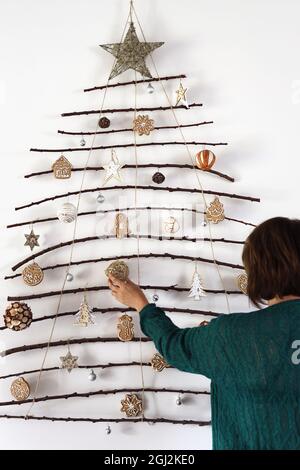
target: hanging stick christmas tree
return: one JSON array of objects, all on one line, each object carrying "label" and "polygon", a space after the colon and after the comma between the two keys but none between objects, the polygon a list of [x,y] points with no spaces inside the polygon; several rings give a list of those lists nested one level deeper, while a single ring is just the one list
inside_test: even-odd
[{"label": "hanging stick christmas tree", "polygon": [[[237,203],[260,202],[256,197],[203,187],[200,179],[204,174],[233,184],[234,178],[216,168],[218,164],[215,149],[228,144],[203,138],[188,140],[183,132],[188,128],[202,130],[213,122],[195,118],[191,123],[180,122],[177,112],[195,114],[203,103],[189,103],[184,74],[160,76],[154,59],[164,42],[147,42],[132,1],[121,41],[102,45],[100,49],[113,55],[114,62],[105,84],[88,88],[84,92],[100,92],[102,99],[99,109],[67,112],[61,116],[89,116],[94,122],[94,129],[75,131],[59,130],[59,134],[80,136],[79,146],[55,148],[32,148],[33,153],[56,155],[52,164],[41,171],[26,174],[25,178],[45,177],[49,175],[63,181],[64,189],[56,195],[49,187],[49,195],[44,198],[39,197],[16,208],[19,213],[34,206],[40,210],[40,217],[27,216],[27,220],[18,220],[8,226],[9,229],[30,225],[30,230],[25,233],[26,240],[23,254],[6,277],[9,282],[19,278],[28,286],[25,294],[8,296],[9,304],[4,314],[4,323],[0,328],[4,334],[15,334],[30,327],[46,333],[48,340],[12,347],[1,352],[8,358],[22,353],[22,363],[26,364],[26,351],[36,354],[36,367],[32,369],[23,367],[0,376],[6,387],[11,390],[13,400],[0,400],[0,407],[23,405],[22,413],[0,414],[1,418],[81,422],[148,422],[207,425],[209,421],[170,418],[162,416],[154,416],[144,400],[144,394],[175,394],[177,405],[184,403],[183,393],[201,397],[210,392],[174,387],[157,388],[143,382],[140,387],[116,387],[65,394],[58,390],[41,395],[40,386],[47,374],[54,370],[73,371],[72,377],[83,369],[90,370],[89,381],[95,382],[98,376],[93,370],[111,368],[152,367],[153,374],[168,374],[168,369],[172,369],[157,352],[143,359],[142,344],[151,342],[149,338],[135,334],[131,308],[104,306],[90,308],[85,293],[109,290],[106,283],[101,285],[94,279],[88,279],[89,287],[67,288],[67,283],[73,280],[72,267],[85,265],[88,273],[91,264],[99,263],[100,269],[122,279],[130,277],[131,263],[136,263],[138,274],[136,281],[147,291],[154,292],[153,300],[158,301],[160,291],[166,292],[174,306],[173,293],[199,300],[205,296],[224,294],[242,294],[247,292],[246,278],[243,274],[243,285],[233,290],[226,289],[220,269],[239,271],[239,280],[244,266],[214,257],[213,244],[242,245],[244,241],[212,235],[212,226],[223,223],[253,227],[251,222],[228,216],[226,212],[226,201],[229,197]],[[140,282],[140,273],[143,263],[159,258],[162,266],[165,259],[193,264],[197,260],[200,273],[204,265],[214,265],[220,284],[219,288],[204,287],[199,272],[195,270],[191,286],[160,281],[160,270],[156,272],[157,284]],[[97,407],[97,416],[48,416],[46,402],[64,399],[75,400],[98,396],[108,397],[120,394],[119,406],[115,410],[115,415],[109,418],[101,416],[101,409]],[[119,344],[126,352],[130,344],[139,343],[141,358],[134,361],[110,362],[81,361],[76,349],[80,345],[96,345],[100,349],[104,343]],[[94,315],[109,315],[116,312],[120,314],[114,335],[107,336],[104,330],[93,326],[95,335],[61,338],[59,325],[62,318],[81,326],[95,325]],[[73,256],[74,247],[91,245],[100,240],[102,247],[107,239],[122,243],[126,238],[136,240],[136,253],[123,253],[121,257],[104,249],[101,255],[78,259]],[[202,209],[163,204],[157,206],[138,204],[138,194],[148,191],[163,197],[169,193],[179,194],[183,197],[195,197],[204,205]],[[78,233],[78,225],[99,214],[104,217],[114,216],[114,223],[109,234],[81,237]],[[59,223],[72,226],[72,236],[66,241],[45,246],[37,233],[39,224],[48,224],[50,228]],[[164,215],[163,234],[140,232],[137,220],[138,215],[149,213]],[[105,104],[107,94],[116,88],[133,89],[131,107],[108,108]],[[138,106],[136,98],[139,87],[146,87],[151,96],[155,86],[160,88],[167,102],[161,105]],[[202,229],[196,230],[196,235],[176,234],[180,227],[178,215],[184,213],[202,217]],[[174,186],[170,175],[167,185],[164,170],[192,171],[198,186],[193,188],[184,182],[179,186]],[[118,205],[114,197],[114,208],[105,207],[106,194],[130,190],[134,195],[134,205]],[[214,318],[225,312],[184,308],[160,305],[169,314],[204,315]],[[181,162],[161,163],[160,149],[170,145],[185,151]],[[144,239],[151,243],[170,243],[167,253],[141,248],[141,243]],[[47,290],[45,279],[52,271],[59,280],[59,273],[64,273],[62,281],[54,290]],[[81,210],[81,202],[95,193],[99,205],[96,210]],[[144,147],[156,148],[156,161],[148,162],[138,158]],[[95,187],[86,186],[85,177],[88,172],[101,172],[100,183]],[[57,213],[43,214],[43,204],[57,200],[62,203]],[[67,250],[68,262],[51,264],[51,253]],[[193,254],[173,253],[171,247],[175,242],[182,242],[182,249],[193,244]],[[68,185],[74,171],[79,173],[82,182],[77,189],[70,191]],[[154,171],[147,184],[140,184],[138,176],[139,169]],[[178,138],[151,139],[154,133],[168,133],[170,129],[178,133]],[[211,257],[202,255],[197,251],[198,241],[211,246]],[[70,163],[69,158],[72,154],[86,155],[85,165]],[[126,148],[132,152],[131,161],[124,165],[119,152]],[[42,299],[42,315],[35,315],[35,306],[24,302]],[[47,366],[48,352],[57,350],[57,365]],[[57,307],[55,312],[47,312],[47,301],[50,297],[57,298]],[[173,98],[169,96],[165,84],[174,82],[178,85]],[[93,162],[93,156],[97,150],[103,151],[102,165]],[[158,125],[159,116],[168,114],[173,119],[163,125]],[[119,128],[112,127],[111,118],[118,114],[122,123]],[[66,311],[61,307],[64,298],[71,300],[72,308]],[[43,403],[43,414],[34,414],[35,403]],[[127,184],[121,175],[126,168],[132,179]],[[132,80],[120,81],[123,72],[132,73]],[[110,135],[113,142],[103,146],[103,136]],[[132,142],[122,142],[122,136],[131,133]],[[38,294],[32,290],[39,284],[45,286]],[[79,306],[78,295],[85,295]],[[110,435],[111,427],[107,425],[106,432]],[[47,320],[52,322],[51,328],[47,327]],[[88,146],[85,139],[92,138]]]}]

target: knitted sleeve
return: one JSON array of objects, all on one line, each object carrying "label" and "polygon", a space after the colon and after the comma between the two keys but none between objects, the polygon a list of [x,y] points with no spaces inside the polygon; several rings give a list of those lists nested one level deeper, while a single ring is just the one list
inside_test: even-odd
[{"label": "knitted sleeve", "polygon": [[225,361],[225,352],[219,332],[222,317],[212,320],[208,325],[190,328],[179,329],[166,315],[162,309],[153,304],[149,304],[144,307],[140,313],[140,322],[143,333],[152,339],[157,349],[169,364],[183,371],[201,374],[213,379],[216,377],[221,378],[224,370],[222,362]]}]

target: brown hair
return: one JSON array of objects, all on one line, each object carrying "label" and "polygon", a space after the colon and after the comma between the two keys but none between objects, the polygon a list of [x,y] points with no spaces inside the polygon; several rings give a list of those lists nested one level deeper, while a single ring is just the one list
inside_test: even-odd
[{"label": "brown hair", "polygon": [[248,285],[247,289],[248,295],[251,300],[256,306],[277,296],[281,298],[286,295],[291,295],[300,296],[300,220],[281,217],[274,217],[258,225],[248,237],[245,243],[242,256],[243,261],[248,278]]}]

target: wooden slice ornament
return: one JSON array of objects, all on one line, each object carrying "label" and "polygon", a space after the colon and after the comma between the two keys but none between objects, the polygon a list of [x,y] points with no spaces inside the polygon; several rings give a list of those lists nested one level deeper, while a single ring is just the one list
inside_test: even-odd
[{"label": "wooden slice ornament", "polygon": [[248,281],[248,277],[246,273],[242,273],[237,276],[237,283],[238,287],[242,293],[243,292],[246,296],[247,295]]},{"label": "wooden slice ornament", "polygon": [[14,302],[8,306],[5,313],[4,318],[4,322],[6,327],[14,331],[20,331],[25,329],[31,325],[32,319],[32,312],[30,308],[26,303],[18,302]]},{"label": "wooden slice ornament", "polygon": [[196,154],[196,163],[198,167],[199,168],[205,171],[211,169],[214,164],[216,160],[216,156],[215,155],[212,151],[208,150],[203,150]]},{"label": "wooden slice ornament", "polygon": [[164,370],[165,368],[169,368],[170,367],[168,363],[165,360],[159,353],[155,353],[150,362],[150,363],[152,367],[155,371],[160,372]]},{"label": "wooden slice ornament", "polygon": [[25,400],[29,397],[30,393],[30,387],[28,383],[23,377],[19,377],[12,382],[10,389],[12,396],[18,401],[23,401]]},{"label": "wooden slice ornament", "polygon": [[215,224],[216,224],[224,220],[225,216],[224,211],[224,207],[217,196],[216,196],[212,202],[210,204],[206,212],[205,216],[206,220]]},{"label": "wooden slice ornament", "polygon": [[54,175],[56,179],[67,179],[71,177],[72,170],[72,166],[68,159],[62,155],[62,156],[57,159],[52,166],[52,168]]},{"label": "wooden slice ornament", "polygon": [[125,413],[127,417],[135,417],[140,415],[143,411],[143,406],[142,402],[136,394],[126,394],[124,399],[121,400],[121,412]]},{"label": "wooden slice ornament", "polygon": [[129,273],[129,269],[126,263],[118,260],[113,262],[105,269],[105,273],[107,277],[111,275],[116,278],[123,281],[127,280]]},{"label": "wooden slice ornament", "polygon": [[132,319],[132,317],[126,314],[123,314],[118,320],[117,328],[118,332],[118,337],[121,341],[126,342],[131,341],[134,337],[134,325]]},{"label": "wooden slice ornament", "polygon": [[43,271],[39,265],[37,263],[33,262],[24,268],[22,272],[22,276],[23,280],[27,285],[31,286],[35,286],[41,283],[44,277],[44,275]]}]

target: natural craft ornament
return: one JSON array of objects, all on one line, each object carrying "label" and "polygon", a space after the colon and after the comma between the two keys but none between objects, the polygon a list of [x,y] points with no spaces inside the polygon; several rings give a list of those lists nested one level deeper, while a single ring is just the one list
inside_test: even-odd
[{"label": "natural craft ornament", "polygon": [[53,163],[52,168],[55,178],[60,179],[67,179],[71,177],[72,170],[72,166],[68,159],[62,155]]},{"label": "natural craft ornament", "polygon": [[74,325],[84,327],[95,324],[95,317],[92,312],[92,310],[89,305],[88,303],[86,294],[85,293],[78,312],[75,316],[75,321]]},{"label": "natural craft ornament", "polygon": [[176,102],[175,106],[179,106],[177,105],[182,102],[188,109],[188,106],[186,94],[188,89],[183,87],[181,80],[180,79],[180,84],[177,90],[176,91]]},{"label": "natural craft ornament", "polygon": [[152,177],[152,181],[156,183],[156,184],[160,184],[164,182],[165,178],[165,177],[161,172],[157,171]]},{"label": "natural craft ornament", "polygon": [[18,331],[23,330],[30,326],[32,319],[32,312],[30,308],[26,303],[20,302],[14,302],[8,306],[5,313],[4,318],[5,326],[9,329],[14,331]]},{"label": "natural craft ornament", "polygon": [[126,215],[120,212],[116,214],[115,218],[115,222],[114,231],[116,238],[120,239],[125,237],[129,235],[130,233],[128,225],[128,219]]},{"label": "natural craft ornament", "polygon": [[246,296],[247,295],[248,281],[248,277],[246,273],[242,273],[237,276],[237,283],[238,287],[242,293],[243,292]]},{"label": "natural craft ornament", "polygon": [[57,214],[58,219],[62,222],[67,223],[71,223],[75,221],[77,213],[77,210],[75,206],[71,203],[66,202],[68,203],[65,203],[58,209]]},{"label": "natural craft ornament", "polygon": [[212,151],[208,150],[202,150],[196,154],[196,163],[198,167],[199,168],[205,171],[206,171],[212,168],[216,160],[216,156],[215,155]]},{"label": "natural craft ornament", "polygon": [[78,356],[73,356],[71,353],[69,347],[66,355],[60,357],[61,364],[61,368],[64,369],[65,369],[70,373],[73,369],[78,367],[77,360],[78,360]]},{"label": "natural craft ornament", "polygon": [[27,399],[29,397],[30,393],[30,387],[28,383],[23,377],[19,377],[12,382],[10,389],[12,396],[18,401],[23,401]]},{"label": "natural craft ornament", "polygon": [[158,372],[160,372],[164,370],[166,368],[170,367],[169,365],[165,360],[159,353],[155,353],[150,362],[152,368]]},{"label": "natural craft ornament", "polygon": [[40,235],[37,235],[35,234],[33,229],[32,228],[29,234],[25,234],[26,241],[24,245],[25,246],[29,246],[31,250],[32,252],[34,248],[39,246],[38,238],[39,240]]},{"label": "natural craft ornament", "polygon": [[127,265],[124,261],[117,260],[113,262],[105,269],[105,273],[108,278],[110,274],[111,275],[118,279],[123,281],[127,280],[129,273],[129,269]]},{"label": "natural craft ornament", "polygon": [[44,277],[44,275],[43,271],[39,265],[35,262],[33,262],[25,267],[22,272],[22,276],[23,280],[27,285],[31,286],[35,286],[41,283]]},{"label": "natural craft ornament", "polygon": [[216,196],[212,202],[210,204],[206,212],[205,216],[206,220],[215,224],[220,222],[224,220],[225,216],[224,211],[224,207],[217,196]]},{"label": "natural craft ornament", "polygon": [[110,119],[106,117],[101,117],[99,120],[98,124],[100,128],[104,128],[104,129],[109,127],[110,125]]},{"label": "natural craft ornament", "polygon": [[119,172],[123,166],[119,161],[115,151],[113,148],[111,151],[111,158],[110,162],[106,165],[103,165],[103,167],[106,171],[105,179],[104,180],[103,185],[104,185],[113,178],[118,181],[121,182],[122,180],[121,176]]},{"label": "natural craft ornament", "polygon": [[137,36],[134,24],[131,20],[130,25],[123,42],[121,43],[109,44],[101,45],[102,48],[113,55],[116,59],[115,64],[111,72],[109,79],[111,79],[115,77],[129,69],[134,70],[139,73],[144,77],[152,78],[152,76],[146,65],[145,60],[148,55],[157,48],[165,44],[162,42],[140,42]]},{"label": "natural craft ornament", "polygon": [[125,413],[127,417],[135,417],[140,415],[143,411],[143,405],[142,400],[140,400],[136,394],[126,394],[124,399],[121,400],[121,412]]},{"label": "natural craft ornament", "polygon": [[176,233],[179,229],[180,227],[178,221],[172,215],[165,220],[163,224],[164,230],[167,233]]},{"label": "natural craft ornament", "polygon": [[148,115],[138,115],[133,121],[133,131],[137,132],[139,136],[146,135],[148,136],[154,129],[154,120],[150,119]]},{"label": "natural craft ornament", "polygon": [[195,301],[196,300],[201,300],[201,296],[202,297],[206,296],[206,292],[204,290],[203,282],[199,274],[197,269],[197,265],[196,264],[195,269],[193,276],[192,284],[188,297],[193,297]]},{"label": "natural craft ornament", "polygon": [[134,325],[132,319],[132,317],[126,314],[123,314],[118,320],[117,328],[118,332],[118,337],[121,341],[125,342],[130,341],[134,338]]}]

